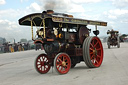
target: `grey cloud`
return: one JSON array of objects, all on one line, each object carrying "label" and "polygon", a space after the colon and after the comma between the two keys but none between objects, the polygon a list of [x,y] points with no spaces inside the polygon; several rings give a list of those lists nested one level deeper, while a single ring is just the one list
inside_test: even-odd
[{"label": "grey cloud", "polygon": [[14,39],[18,42],[21,38],[31,39],[31,30],[27,27],[23,27],[19,26],[17,22],[13,22],[6,20],[0,20],[0,33],[1,31],[0,36],[1,37],[5,38],[9,41],[13,39]]},{"label": "grey cloud", "polygon": [[128,7],[128,0],[109,0],[113,2],[111,3],[116,6],[118,8],[123,8]]},{"label": "grey cloud", "polygon": [[6,4],[6,1],[4,0],[0,0],[0,5],[2,5]]}]

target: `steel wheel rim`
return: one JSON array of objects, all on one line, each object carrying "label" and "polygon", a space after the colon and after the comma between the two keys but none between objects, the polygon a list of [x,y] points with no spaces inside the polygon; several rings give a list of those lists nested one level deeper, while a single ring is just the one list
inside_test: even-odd
[{"label": "steel wheel rim", "polygon": [[99,67],[101,65],[103,58],[103,49],[102,44],[99,38],[96,37],[92,38],[92,39],[90,43],[89,52],[91,62],[95,67]]},{"label": "steel wheel rim", "polygon": [[36,69],[38,72],[43,74],[48,72],[49,71],[51,66],[50,66],[48,57],[46,56],[48,55],[42,54],[38,56],[35,63],[36,65]]},{"label": "steel wheel rim", "polygon": [[[56,68],[59,73],[62,74],[66,74],[69,70],[71,66],[71,62],[69,56],[63,53],[59,55],[58,56],[56,60],[56,64],[55,62],[56,66]],[[63,63],[64,62],[66,63]]]}]

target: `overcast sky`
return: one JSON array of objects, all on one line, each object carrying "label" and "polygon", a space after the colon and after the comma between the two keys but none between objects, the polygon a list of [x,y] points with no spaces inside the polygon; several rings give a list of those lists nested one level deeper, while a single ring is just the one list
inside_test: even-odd
[{"label": "overcast sky", "polygon": [[[18,19],[28,14],[39,12],[40,14],[43,10],[52,9],[56,12],[58,12],[72,14],[74,17],[79,18],[87,19],[92,20],[97,20],[109,22],[107,27],[98,27],[99,31],[100,29],[100,35],[98,36],[107,36],[107,34],[106,33],[108,29],[112,29],[117,30],[122,34],[128,34],[128,0],[0,0],[0,37],[6,38],[7,40],[11,40],[16,39],[16,41],[18,41],[22,38],[25,38],[29,40],[31,39],[31,31],[30,27],[22,26],[21,27],[18,23]],[[88,27],[93,29],[91,30],[94,30],[94,26],[89,26]]]}]

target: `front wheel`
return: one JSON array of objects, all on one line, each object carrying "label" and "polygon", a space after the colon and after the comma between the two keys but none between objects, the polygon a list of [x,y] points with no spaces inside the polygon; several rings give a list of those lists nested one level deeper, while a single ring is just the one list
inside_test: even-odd
[{"label": "front wheel", "polygon": [[42,74],[43,74],[47,73],[50,69],[51,66],[49,62],[50,62],[46,54],[41,54],[36,58],[35,63],[35,67],[36,71]]},{"label": "front wheel", "polygon": [[95,36],[96,37],[88,37],[84,40],[83,47],[83,58],[85,62],[86,65],[91,68],[94,67],[98,67],[102,64],[103,58],[103,49],[102,44],[99,38]]},{"label": "front wheel", "polygon": [[57,73],[58,72],[60,74],[66,74],[70,69],[71,65],[71,61],[69,56],[65,53],[60,53],[57,55],[56,56],[54,60],[54,67]]}]

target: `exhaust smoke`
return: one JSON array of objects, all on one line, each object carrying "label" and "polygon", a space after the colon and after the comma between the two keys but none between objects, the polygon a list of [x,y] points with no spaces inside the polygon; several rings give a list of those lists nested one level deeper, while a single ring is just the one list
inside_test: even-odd
[{"label": "exhaust smoke", "polygon": [[38,0],[40,3],[41,9],[46,11],[47,10],[51,10],[64,13],[65,12],[66,13],[73,8],[71,6],[71,1],[69,0]]},{"label": "exhaust smoke", "polygon": [[54,10],[55,6],[56,6],[56,2],[53,0],[46,0],[44,7],[45,10]]}]

